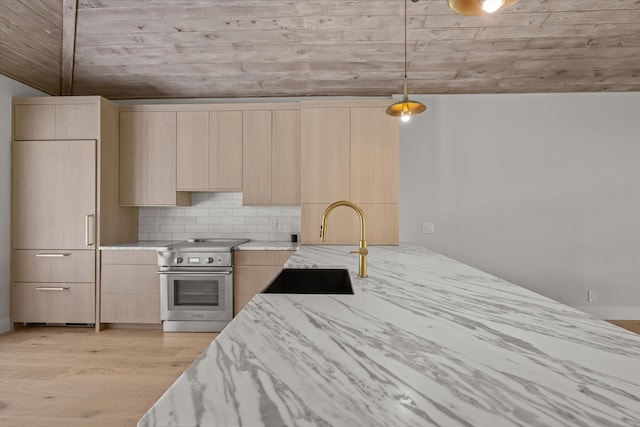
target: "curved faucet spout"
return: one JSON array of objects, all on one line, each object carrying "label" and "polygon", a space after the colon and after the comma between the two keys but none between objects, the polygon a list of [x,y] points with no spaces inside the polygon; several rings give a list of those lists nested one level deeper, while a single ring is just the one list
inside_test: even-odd
[{"label": "curved faucet spout", "polygon": [[320,235],[321,241],[326,241],[326,232],[328,216],[334,209],[340,206],[346,206],[351,208],[356,211],[360,219],[361,229],[359,246],[359,250],[351,253],[356,253],[360,255],[359,272],[360,277],[367,277],[367,268],[366,259],[368,253],[366,239],[366,231],[365,216],[363,210],[355,204],[349,201],[336,201],[327,207],[324,212],[322,218],[322,222],[320,230]]}]

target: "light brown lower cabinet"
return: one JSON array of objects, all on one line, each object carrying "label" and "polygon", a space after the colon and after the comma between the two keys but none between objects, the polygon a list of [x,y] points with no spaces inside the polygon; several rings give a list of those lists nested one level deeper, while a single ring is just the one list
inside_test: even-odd
[{"label": "light brown lower cabinet", "polygon": [[95,252],[91,250],[13,250],[13,279],[12,296],[13,322],[28,323],[95,323]]},{"label": "light brown lower cabinet", "polygon": [[289,250],[240,250],[235,252],[234,257],[234,316],[258,293],[281,271],[285,262],[296,252]]},{"label": "light brown lower cabinet", "polygon": [[13,322],[36,323],[95,323],[95,285],[91,283],[80,283],[14,282],[13,293]]},{"label": "light brown lower cabinet", "polygon": [[100,323],[109,323],[160,324],[160,280],[157,271],[157,251],[129,250],[108,250],[101,253]]}]

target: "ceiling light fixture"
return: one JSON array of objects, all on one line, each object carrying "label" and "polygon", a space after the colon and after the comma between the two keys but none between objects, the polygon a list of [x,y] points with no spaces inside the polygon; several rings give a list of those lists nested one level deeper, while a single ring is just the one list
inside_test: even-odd
[{"label": "ceiling light fixture", "polygon": [[[403,96],[402,101],[394,103],[386,109],[386,114],[396,117],[400,117],[403,122],[409,121],[413,115],[421,113],[426,110],[426,106],[418,101],[409,100],[408,95],[407,70],[407,10],[407,0],[405,0],[404,9],[404,73]],[[417,2],[419,0],[412,0],[413,2]]]},{"label": "ceiling light fixture", "polygon": [[498,11],[503,10],[516,3],[519,0],[448,0],[448,4],[451,10],[462,15],[473,16],[490,14]]}]

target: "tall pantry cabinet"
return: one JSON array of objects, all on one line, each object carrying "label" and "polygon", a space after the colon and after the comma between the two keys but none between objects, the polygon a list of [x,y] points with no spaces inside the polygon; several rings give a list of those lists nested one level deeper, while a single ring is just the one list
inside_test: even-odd
[{"label": "tall pantry cabinet", "polygon": [[119,172],[118,106],[101,97],[13,98],[12,169],[12,221],[11,321],[22,323],[97,324],[99,301],[99,254],[97,246],[133,240],[137,238],[137,208],[120,208],[118,201]]}]

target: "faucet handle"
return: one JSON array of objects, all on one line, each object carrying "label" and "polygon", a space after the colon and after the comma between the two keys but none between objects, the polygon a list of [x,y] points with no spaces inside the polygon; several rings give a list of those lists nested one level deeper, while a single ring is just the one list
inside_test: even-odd
[{"label": "faucet handle", "polygon": [[350,251],[350,253],[363,255],[367,255],[368,253],[368,249],[364,248],[361,248],[361,249],[354,251]]}]

